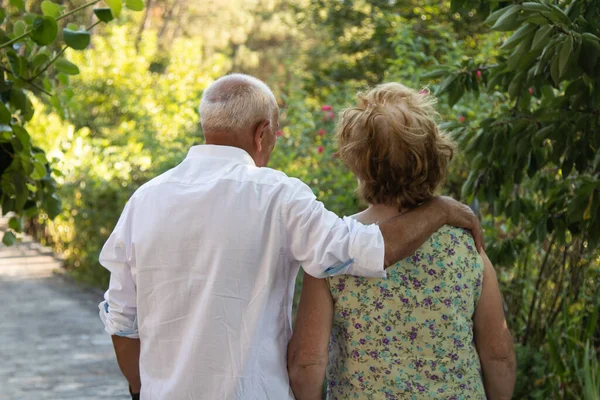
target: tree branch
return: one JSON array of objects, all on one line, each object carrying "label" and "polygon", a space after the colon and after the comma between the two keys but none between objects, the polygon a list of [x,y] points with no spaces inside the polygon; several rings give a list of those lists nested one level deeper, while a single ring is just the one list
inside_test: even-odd
[{"label": "tree branch", "polygon": [[537,300],[539,287],[540,287],[545,270],[548,263],[549,257],[552,251],[552,247],[556,238],[556,234],[554,234],[549,244],[541,267],[537,278],[533,295],[532,300],[530,304],[525,334],[523,338],[523,345],[526,345],[531,332],[533,321],[533,312],[536,307]]},{"label": "tree branch", "polygon": [[56,22],[67,17],[77,12],[93,5],[97,4],[100,0],[94,0],[89,3],[84,4],[64,14],[63,14],[56,18]]}]

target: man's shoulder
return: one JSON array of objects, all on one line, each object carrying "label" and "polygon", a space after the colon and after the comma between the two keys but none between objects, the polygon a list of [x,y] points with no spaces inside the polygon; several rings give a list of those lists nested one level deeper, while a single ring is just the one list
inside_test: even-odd
[{"label": "man's shoulder", "polygon": [[131,198],[133,198],[141,196],[148,191],[164,182],[168,181],[169,178],[173,171],[173,168],[172,168],[153,178],[148,181],[140,186],[140,187],[136,189]]},{"label": "man's shoulder", "polygon": [[265,167],[258,168],[258,167],[249,168],[248,175],[249,179],[259,184],[264,184],[272,186],[282,186],[287,189],[294,190],[300,188],[307,187],[307,185],[297,178],[291,177],[281,171]]}]

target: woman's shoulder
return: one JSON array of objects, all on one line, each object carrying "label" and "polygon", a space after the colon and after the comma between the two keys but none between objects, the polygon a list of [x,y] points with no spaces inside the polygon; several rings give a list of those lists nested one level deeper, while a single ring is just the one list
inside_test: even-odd
[{"label": "woman's shoulder", "polygon": [[465,252],[471,255],[478,255],[478,254],[474,240],[469,230],[448,225],[444,225],[431,236],[429,240],[428,245],[435,247],[443,246],[445,248],[450,248],[454,250],[454,252]]}]

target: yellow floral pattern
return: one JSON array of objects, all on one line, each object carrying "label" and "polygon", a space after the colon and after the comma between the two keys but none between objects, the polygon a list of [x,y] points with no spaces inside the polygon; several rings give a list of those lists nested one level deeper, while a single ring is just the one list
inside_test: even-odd
[{"label": "yellow floral pattern", "polygon": [[328,283],[334,302],[334,317],[330,347],[330,358],[327,372],[328,400],[357,399],[485,399],[478,355],[474,346],[472,317],[481,292],[483,271],[483,264],[469,232],[444,225],[416,253],[387,269],[388,279],[375,279],[341,276],[329,278]]}]

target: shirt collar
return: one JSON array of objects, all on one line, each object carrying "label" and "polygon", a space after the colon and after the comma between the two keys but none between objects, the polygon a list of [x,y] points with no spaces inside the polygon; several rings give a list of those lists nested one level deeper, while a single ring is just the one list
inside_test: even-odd
[{"label": "shirt collar", "polygon": [[187,158],[205,157],[231,160],[250,165],[255,166],[255,163],[251,156],[243,149],[235,147],[218,145],[198,145],[191,148],[188,153]]}]

